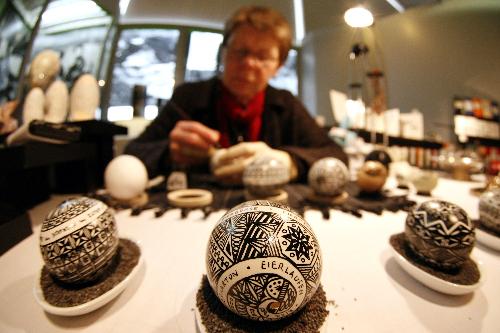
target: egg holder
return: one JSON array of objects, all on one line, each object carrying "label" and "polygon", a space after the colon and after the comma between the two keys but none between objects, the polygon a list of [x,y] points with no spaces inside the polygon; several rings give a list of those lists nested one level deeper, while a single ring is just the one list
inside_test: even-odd
[{"label": "egg holder", "polygon": [[299,311],[291,316],[277,321],[267,322],[251,320],[239,316],[228,310],[222,302],[217,297],[210,285],[206,276],[207,275],[203,275],[201,283],[196,295],[196,307],[195,312],[197,327],[200,332],[224,331],[239,330],[255,332],[281,331],[296,332],[319,332],[328,315],[326,295],[321,284],[309,302]]},{"label": "egg holder", "polygon": [[136,243],[128,239],[120,238],[117,252],[112,259],[110,264],[98,279],[83,284],[73,285],[62,283],[52,277],[45,266],[41,269],[39,278],[35,283],[34,292],[35,298],[42,308],[46,311],[53,314],[63,316],[75,316],[85,314],[93,311],[104,305],[119,295],[135,277],[141,268],[143,261],[140,248]]},{"label": "egg holder", "polygon": [[281,189],[277,190],[277,193],[269,196],[260,196],[253,193],[245,189],[244,191],[244,195],[246,200],[266,200],[275,201],[284,204],[288,204],[288,194],[285,190]]},{"label": "egg holder", "polygon": [[485,245],[490,248],[495,250],[500,251],[500,233],[495,230],[489,228],[482,223],[480,219],[472,220],[476,228],[476,238],[480,243]]},{"label": "egg holder", "polygon": [[437,278],[455,285],[466,286],[473,286],[480,282],[482,276],[479,268],[475,261],[470,258],[466,260],[460,268],[450,269],[440,268],[434,265],[429,265],[429,261],[426,261],[411,248],[404,232],[395,234],[390,237],[389,242],[392,249],[414,266],[415,266],[420,270],[425,272]]},{"label": "egg holder", "polygon": [[[414,201],[408,199],[407,194],[399,195],[392,195],[387,191],[382,191],[375,193],[365,193],[361,191],[356,183],[351,181],[346,186],[344,190],[348,195],[346,199],[340,202],[335,200],[331,201],[312,200],[308,197],[312,191],[308,185],[300,183],[289,183],[282,188],[288,194],[287,204],[302,215],[308,210],[320,210],[325,220],[329,219],[331,209],[339,210],[357,217],[361,217],[363,210],[380,215],[385,209],[394,212],[402,210],[407,211],[415,205]],[[166,182],[161,183],[147,190],[149,201],[141,206],[133,206],[127,205],[122,202],[118,202],[102,191],[87,193],[86,196],[98,199],[117,210],[131,209],[131,215],[137,216],[146,210],[154,210],[154,215],[158,218],[173,209],[180,209],[181,218],[186,218],[192,210],[202,210],[205,219],[213,212],[229,209],[246,200],[244,187],[227,186],[219,184],[211,175],[190,175],[190,182],[191,186],[204,189],[210,191],[214,197],[212,203],[206,206],[190,208],[175,206],[167,202],[165,190]]]}]

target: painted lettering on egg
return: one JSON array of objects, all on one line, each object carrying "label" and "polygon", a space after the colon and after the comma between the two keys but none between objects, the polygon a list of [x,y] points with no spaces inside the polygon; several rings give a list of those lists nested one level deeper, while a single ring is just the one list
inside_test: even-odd
[{"label": "painted lettering on egg", "polygon": [[301,277],[301,273],[297,271],[297,269],[291,265],[287,265],[282,262],[278,262],[275,260],[262,260],[260,267],[262,271],[278,271],[283,273],[288,276],[291,281],[295,282],[294,285],[297,289],[298,296],[305,293],[304,279]]}]

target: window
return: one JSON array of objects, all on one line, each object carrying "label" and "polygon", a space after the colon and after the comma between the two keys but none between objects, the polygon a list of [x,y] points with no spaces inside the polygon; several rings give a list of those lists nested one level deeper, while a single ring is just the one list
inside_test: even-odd
[{"label": "window", "polygon": [[185,81],[196,81],[210,78],[216,74],[218,60],[217,58],[219,49],[223,39],[223,35],[219,33],[195,31],[190,34],[189,50],[188,51],[185,77]]},{"label": "window", "polygon": [[298,95],[298,86],[297,67],[296,69],[297,62],[297,58],[298,52],[294,49],[290,49],[287,59],[285,63],[276,75],[270,82],[272,86],[277,88],[289,90],[293,94],[296,96]]},{"label": "window", "polygon": [[145,109],[148,118],[154,118],[158,111],[157,106],[158,101],[171,98],[175,82],[176,49],[180,33],[179,30],[173,29],[126,29],[121,32],[116,51],[108,113],[108,121],[131,119],[133,115],[132,102],[133,92],[135,87],[144,87]]}]

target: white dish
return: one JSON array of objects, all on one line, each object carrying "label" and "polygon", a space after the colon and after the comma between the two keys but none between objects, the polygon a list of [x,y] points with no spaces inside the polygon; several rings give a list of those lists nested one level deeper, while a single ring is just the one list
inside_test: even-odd
[{"label": "white dish", "polygon": [[497,237],[478,228],[475,229],[476,233],[476,239],[481,243],[495,250],[500,251],[500,237]]},{"label": "white dish", "polygon": [[419,268],[413,264],[402,255],[396,251],[392,245],[390,247],[394,257],[398,263],[407,273],[426,286],[441,293],[452,295],[464,295],[472,292],[481,286],[485,279],[485,274],[482,266],[482,262],[473,259],[479,269],[480,277],[477,283],[470,285],[463,285],[450,282],[439,278]]},{"label": "white dish", "polygon": [[[142,249],[138,262],[125,279],[120,282],[111,289],[100,296],[86,303],[69,307],[60,307],[52,305],[45,300],[40,283],[40,278],[41,270],[34,284],[34,295],[36,300],[43,309],[47,312],[55,315],[66,316],[76,316],[85,314],[93,311],[103,306],[112,300],[120,294],[135,277],[143,263],[142,254]],[[137,242],[134,243],[139,246]]]}]

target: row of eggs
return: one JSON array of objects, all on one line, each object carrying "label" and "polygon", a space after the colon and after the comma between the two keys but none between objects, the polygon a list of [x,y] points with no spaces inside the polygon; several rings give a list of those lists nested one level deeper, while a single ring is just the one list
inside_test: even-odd
[{"label": "row of eggs", "polygon": [[[312,229],[303,217],[287,206],[271,201],[257,200],[243,203],[227,211],[212,230],[206,250],[206,266],[209,282],[218,298],[232,311],[241,316],[256,320],[276,320],[289,316],[302,308],[311,298],[320,284],[322,261],[320,246]],[[118,239],[117,227],[113,213],[104,203],[95,199],[81,197],[63,202],[50,213],[42,224],[40,236],[40,247],[45,264],[55,278],[69,284],[78,284],[88,282],[99,277],[112,260],[117,249]],[[408,214],[405,225],[405,233],[410,247],[430,265],[446,268],[459,267],[468,257],[474,245],[475,239],[474,227],[466,212],[456,205],[443,201],[434,200],[422,203]],[[482,222],[500,231],[500,190],[493,190],[482,195],[480,199],[480,215]],[[252,250],[257,244],[260,251]]]},{"label": "row of eggs", "polygon": [[[145,191],[148,183],[148,174],[145,166],[139,159],[131,155],[120,155],[112,160],[105,169],[104,179],[106,188],[111,196],[117,199],[126,201],[138,196]],[[274,195],[281,187],[289,182],[290,178],[289,171],[283,163],[266,155],[257,158],[247,166],[243,174],[243,183],[248,190],[258,197],[265,197]],[[308,183],[317,195],[326,196],[336,196],[343,192],[350,179],[349,171],[345,164],[337,158],[329,157],[316,161],[311,167],[308,173]],[[357,177],[360,188],[367,192],[375,192],[380,190],[385,183],[388,172],[386,167],[378,161],[367,161],[358,172]]]}]

